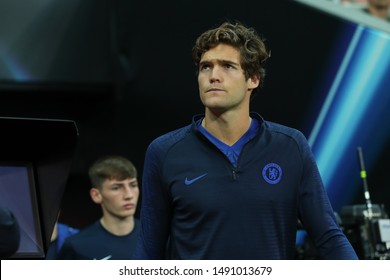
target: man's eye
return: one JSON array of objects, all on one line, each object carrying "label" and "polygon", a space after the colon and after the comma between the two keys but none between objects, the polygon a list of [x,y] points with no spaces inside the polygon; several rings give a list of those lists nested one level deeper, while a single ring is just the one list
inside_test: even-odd
[{"label": "man's eye", "polygon": [[201,64],[200,70],[206,70],[210,68],[210,66],[206,64],[202,65]]}]

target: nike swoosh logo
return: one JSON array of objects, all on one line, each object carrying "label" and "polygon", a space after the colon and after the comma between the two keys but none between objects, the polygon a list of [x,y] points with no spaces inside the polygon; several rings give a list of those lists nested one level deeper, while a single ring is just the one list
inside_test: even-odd
[{"label": "nike swoosh logo", "polygon": [[209,173],[204,173],[206,174],[203,174],[197,177],[192,179],[188,179],[186,176],[185,181],[186,182],[184,182],[187,186],[192,184],[202,178],[206,176]]},{"label": "nike swoosh logo", "polygon": [[[108,256],[102,258],[99,260],[106,260],[111,259],[112,255],[108,255]],[[97,260],[95,257],[94,260]]]}]

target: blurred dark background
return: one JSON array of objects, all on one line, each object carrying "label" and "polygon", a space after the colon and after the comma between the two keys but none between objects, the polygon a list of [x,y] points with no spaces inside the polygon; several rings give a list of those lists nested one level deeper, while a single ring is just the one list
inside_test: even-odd
[{"label": "blurred dark background", "polygon": [[[75,120],[79,130],[79,141],[61,208],[60,220],[75,227],[82,227],[101,217],[100,208],[93,204],[89,196],[90,183],[87,174],[89,167],[96,158],[108,154],[121,154],[132,160],[138,168],[141,187],[144,154],[148,144],[159,135],[189,123],[193,114],[202,113],[203,107],[199,100],[194,66],[191,57],[191,49],[195,39],[201,32],[226,20],[233,19],[253,27],[265,38],[272,55],[267,65],[267,74],[263,87],[252,103],[252,109],[258,112],[266,119],[299,128],[308,138],[326,94],[318,88],[323,79],[330,79],[324,68],[331,63],[335,40],[340,34],[340,19],[292,1],[265,1],[197,0],[158,2],[160,1],[100,0],[35,1],[5,0],[0,2],[0,116]],[[390,184],[386,167],[389,163],[390,145],[381,148],[380,156],[368,167],[368,179],[373,203],[390,205]],[[354,179],[355,192],[349,199],[349,203],[364,203],[363,188]],[[358,163],[356,158],[356,176],[359,177]],[[30,136],[25,134],[27,142]]]}]

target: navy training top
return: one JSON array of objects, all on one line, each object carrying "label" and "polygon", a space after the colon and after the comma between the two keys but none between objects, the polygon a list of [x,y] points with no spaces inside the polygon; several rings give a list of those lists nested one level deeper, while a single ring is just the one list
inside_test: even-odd
[{"label": "navy training top", "polygon": [[131,260],[133,256],[140,233],[140,221],[134,218],[134,229],[128,235],[120,236],[115,235],[109,232],[101,225],[100,220],[94,223],[81,230],[77,233],[65,239],[65,240],[58,254],[58,259],[67,260]]},{"label": "navy training top", "polygon": [[306,139],[300,131],[276,123],[266,122],[257,113],[251,113],[251,117],[259,122],[258,134],[243,146],[235,167],[225,155],[198,130],[196,123],[204,115],[194,116],[192,124],[163,135],[152,141],[146,152],[143,174],[141,217],[141,235],[135,253],[135,259],[294,259],[297,224],[298,218],[315,244],[321,259],[357,259],[357,255],[346,237],[337,224],[334,213],[325,190],[315,161]]}]

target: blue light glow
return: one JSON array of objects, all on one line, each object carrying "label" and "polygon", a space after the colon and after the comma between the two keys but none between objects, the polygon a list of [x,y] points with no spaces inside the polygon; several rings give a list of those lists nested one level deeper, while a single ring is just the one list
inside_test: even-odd
[{"label": "blue light glow", "polygon": [[23,65],[22,65],[16,61],[16,60],[12,55],[5,51],[0,51],[0,63],[2,63],[5,67],[5,71],[7,71],[7,74],[2,73],[2,76],[8,76],[13,79],[11,80],[20,81],[27,81],[32,79],[31,75],[24,69]]},{"label": "blue light glow", "polygon": [[[348,192],[346,190],[356,191],[356,186],[344,184],[353,181],[346,178],[353,178],[354,174],[358,174],[355,152],[357,146],[368,144],[368,136],[375,133],[375,137],[383,138],[375,142],[385,144],[389,134],[382,119],[389,119],[389,110],[381,102],[388,102],[390,93],[387,82],[390,72],[390,36],[382,32],[358,25],[332,84],[327,97],[320,112],[309,138],[309,142],[313,149],[326,188],[333,204],[337,206],[347,203]],[[381,147],[370,147],[370,154],[377,153]],[[378,129],[382,131],[378,135]],[[371,138],[370,144],[374,143]]]}]

